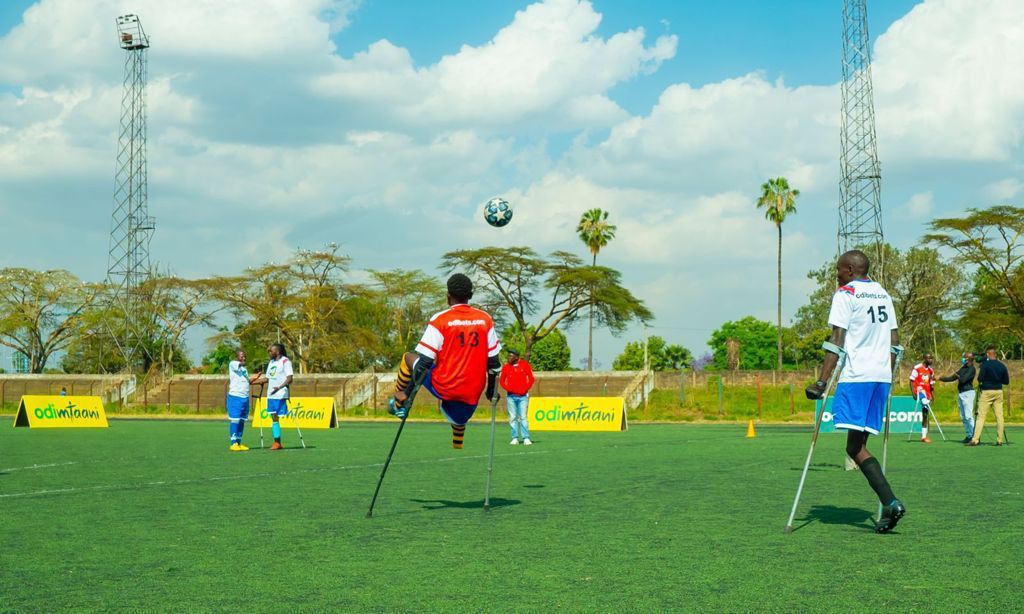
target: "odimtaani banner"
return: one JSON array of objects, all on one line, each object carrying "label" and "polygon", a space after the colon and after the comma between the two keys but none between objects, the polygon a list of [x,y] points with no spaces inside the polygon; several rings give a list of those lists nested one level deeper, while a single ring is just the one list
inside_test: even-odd
[{"label": "odimtaani banner", "polygon": [[621,431],[627,429],[624,407],[624,399],[620,397],[529,397],[528,421],[530,430],[543,431]]},{"label": "odimtaani banner", "polygon": [[[287,401],[288,415],[278,417],[282,428],[322,429],[338,428],[338,424],[333,397],[292,397]],[[252,427],[268,427],[273,423],[266,410],[267,406],[266,398],[260,398],[257,403],[252,421]]]},{"label": "odimtaani banner", "polygon": [[[889,416],[890,424],[890,433],[907,433],[912,432],[919,427],[922,419],[922,412],[915,399],[909,396],[892,396]],[[825,407],[825,412],[823,416],[820,432],[825,433],[836,432],[832,410],[832,397],[829,397]],[[821,410],[821,400],[816,402],[816,412]]]},{"label": "odimtaani banner", "polygon": [[14,423],[14,427],[51,428],[109,427],[101,398],[96,396],[24,395],[21,399]]}]

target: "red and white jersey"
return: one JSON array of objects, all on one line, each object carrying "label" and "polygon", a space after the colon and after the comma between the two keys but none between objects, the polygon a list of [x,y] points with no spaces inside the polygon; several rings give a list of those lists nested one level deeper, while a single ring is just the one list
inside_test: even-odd
[{"label": "red and white jersey", "polygon": [[918,392],[923,390],[930,400],[932,398],[933,386],[935,379],[934,369],[922,363],[915,365],[910,374],[910,383],[912,395],[917,397]]},{"label": "red and white jersey", "polygon": [[501,348],[491,317],[485,312],[465,304],[460,304],[434,315],[430,320],[422,339],[418,343],[416,351],[435,360],[435,365],[431,374],[431,385],[440,397],[446,400],[477,404],[486,385],[488,357],[497,356]]}]

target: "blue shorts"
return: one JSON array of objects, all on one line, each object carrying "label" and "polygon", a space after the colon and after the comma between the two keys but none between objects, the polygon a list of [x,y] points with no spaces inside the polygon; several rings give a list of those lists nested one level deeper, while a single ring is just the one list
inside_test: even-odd
[{"label": "blue shorts", "polygon": [[881,430],[891,384],[878,382],[849,382],[837,384],[832,406],[835,428],[849,430],[862,431],[877,435]]},{"label": "blue shorts", "polygon": [[244,420],[248,419],[249,413],[249,397],[240,397],[228,395],[226,402],[226,407],[229,419],[233,421],[238,420]]},{"label": "blue shorts", "polygon": [[449,421],[454,424],[461,426],[467,424],[475,412],[478,404],[471,404],[459,401],[452,401],[443,399],[432,386],[432,372],[428,371],[423,383],[423,387],[427,389],[432,395],[441,401],[441,410]]},{"label": "blue shorts", "polygon": [[268,415],[287,416],[289,412],[288,410],[287,403],[288,399],[267,399],[267,411]]}]

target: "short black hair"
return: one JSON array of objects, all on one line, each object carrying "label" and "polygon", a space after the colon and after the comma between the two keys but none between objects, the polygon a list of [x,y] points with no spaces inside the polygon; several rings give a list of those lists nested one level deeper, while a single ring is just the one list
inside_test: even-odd
[{"label": "short black hair", "polygon": [[469,277],[461,273],[455,273],[447,280],[447,290],[449,295],[456,300],[464,303],[469,301],[473,295],[473,285]]},{"label": "short black hair", "polygon": [[847,260],[857,274],[862,275],[867,275],[870,271],[870,260],[864,252],[859,250],[850,250],[841,255],[840,260]]},{"label": "short black hair", "polygon": [[507,354],[511,355],[513,354],[517,356],[521,353],[517,350],[513,348],[508,348],[507,350]]},{"label": "short black hair", "polygon": [[986,352],[991,351],[996,351],[997,349],[998,348],[994,345],[988,345],[985,349]]}]

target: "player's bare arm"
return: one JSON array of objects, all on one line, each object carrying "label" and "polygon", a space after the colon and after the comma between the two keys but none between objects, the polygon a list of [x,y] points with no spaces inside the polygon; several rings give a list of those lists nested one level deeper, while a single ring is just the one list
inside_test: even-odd
[{"label": "player's bare arm", "polygon": [[[808,399],[815,400],[823,397],[827,383],[837,365],[839,360],[839,354],[830,351],[826,351],[818,380],[811,386],[806,389],[805,393]],[[834,326],[828,343],[839,348],[844,348],[847,332],[845,328]]]}]

